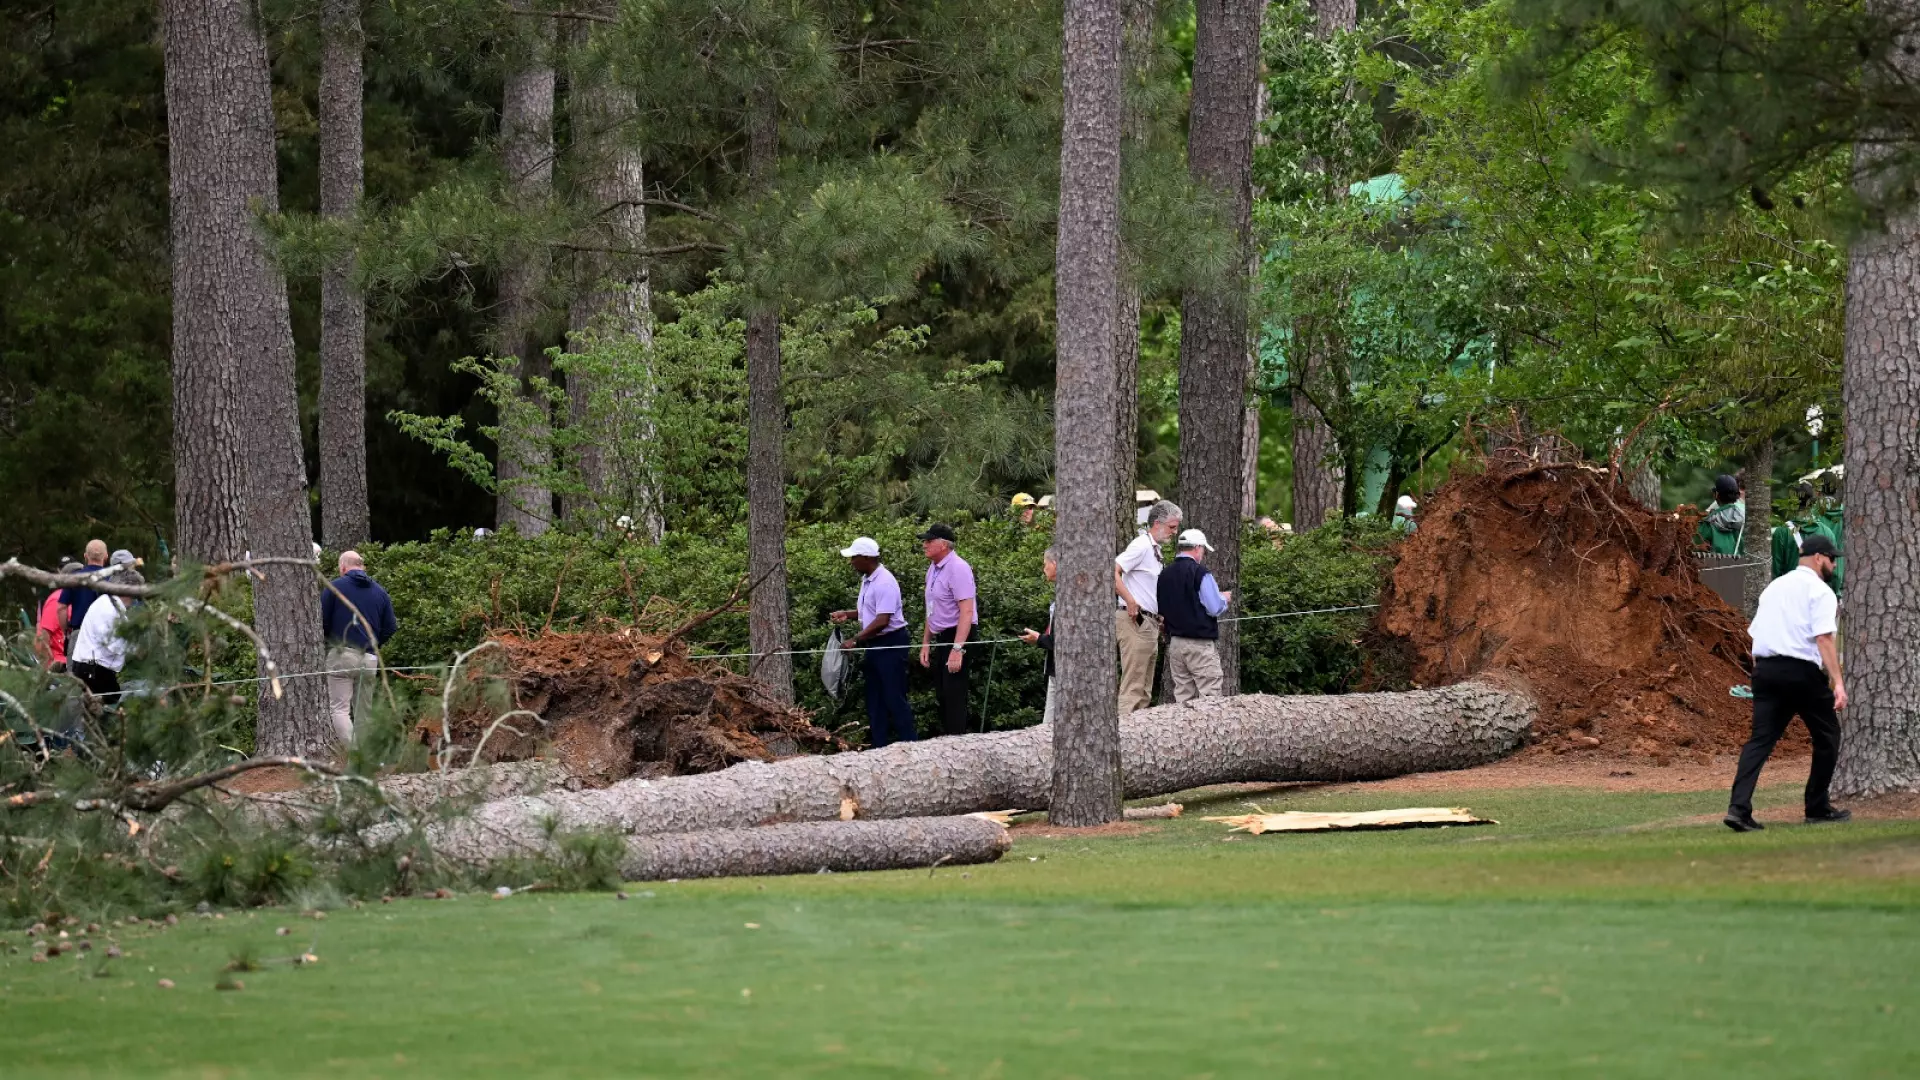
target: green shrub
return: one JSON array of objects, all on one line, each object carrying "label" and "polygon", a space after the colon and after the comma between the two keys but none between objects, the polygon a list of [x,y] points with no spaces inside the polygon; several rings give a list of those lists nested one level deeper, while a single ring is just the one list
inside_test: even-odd
[{"label": "green shrub", "polygon": [[[610,620],[628,624],[641,609],[666,624],[722,603],[745,574],[745,527],[718,536],[672,534],[659,546],[557,533],[533,539],[501,534],[482,540],[442,533],[427,541],[363,549],[371,572],[392,594],[401,629],[385,651],[390,665],[432,666],[477,643],[491,629],[583,628]],[[1041,652],[1014,639],[1024,627],[1044,628],[1050,591],[1040,572],[1051,534],[1002,518],[958,523],[959,551],[974,567],[980,596],[981,641],[974,678],[974,722],[997,730],[1038,722],[1045,692]],[[1248,535],[1236,612],[1250,615],[1372,603],[1391,559],[1394,534],[1388,525],[1363,519],[1329,526],[1274,547],[1256,532]],[[873,536],[902,586],[910,626],[917,641],[925,563],[915,536],[922,524],[908,520],[872,517],[846,523],[795,525],[787,542],[793,649],[818,649],[830,636],[829,612],[854,606],[858,581],[838,552],[856,535]],[[1353,688],[1365,661],[1358,641],[1369,611],[1244,622],[1242,676],[1245,690],[1276,693],[1336,693]],[[817,677],[818,655],[794,657],[799,700],[827,727],[865,722],[858,680],[838,705],[826,696]],[[697,634],[699,652],[736,653],[748,650],[746,615],[742,610],[716,618]],[[910,695],[925,732],[935,719],[931,683],[914,656]]]}]

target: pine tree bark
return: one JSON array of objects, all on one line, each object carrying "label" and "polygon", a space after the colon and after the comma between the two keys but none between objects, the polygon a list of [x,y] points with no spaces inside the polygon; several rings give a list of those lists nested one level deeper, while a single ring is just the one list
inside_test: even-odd
[{"label": "pine tree bark", "polygon": [[[342,551],[370,539],[365,424],[365,303],[354,280],[355,258],[349,253],[323,272],[320,341],[321,376],[318,433],[322,541],[327,547]],[[323,0],[321,13],[323,45],[319,93],[319,153],[321,217],[338,220],[349,218],[357,211],[363,190],[364,162],[363,107],[363,64],[364,42],[359,0]]]},{"label": "pine tree bark", "polygon": [[[1307,392],[1295,391],[1291,396],[1292,521],[1300,532],[1324,524],[1329,514],[1342,510],[1345,488],[1345,469],[1335,458],[1337,451],[1332,430],[1313,398],[1330,404],[1334,399],[1330,358],[1325,353],[1331,343],[1314,336],[1295,335],[1298,355],[1292,359],[1302,367],[1296,379]],[[1324,39],[1341,30],[1352,30],[1357,24],[1355,0],[1312,0],[1317,35]]]},{"label": "pine tree bark", "polygon": [[[185,305],[194,344],[209,351],[220,370],[244,371],[244,381],[227,407],[237,422],[244,470],[244,545],[255,555],[310,559],[312,542],[291,325],[285,284],[256,215],[278,211],[277,163],[267,54],[252,5],[241,0],[170,1],[162,7],[167,54],[171,153],[176,271],[187,287],[176,292],[176,305]],[[266,567],[253,582],[254,625],[282,672],[316,670],[322,665],[318,582],[312,571],[298,566]],[[320,679],[285,680],[282,699],[261,693],[255,740],[260,754],[327,754],[334,743]]]},{"label": "pine tree bark", "polygon": [[184,559],[215,563],[238,557],[245,549],[246,474],[241,449],[244,414],[242,364],[250,343],[241,338],[243,316],[229,290],[234,281],[259,271],[247,252],[259,243],[248,199],[260,193],[246,185],[259,179],[258,147],[272,149],[272,114],[231,107],[236,83],[245,80],[248,40],[258,43],[249,23],[232,24],[251,17],[241,5],[209,6],[184,0],[166,0],[161,9],[165,56],[165,93],[168,116],[170,225],[172,256],[172,357],[177,548]]},{"label": "pine tree bark", "polygon": [[[550,18],[523,18],[530,53],[506,76],[501,113],[502,164],[511,201],[522,211],[536,211],[551,198],[554,154],[553,129],[556,78],[552,55],[557,33]],[[545,533],[553,521],[553,496],[539,476],[551,463],[549,423],[538,419],[528,429],[516,430],[502,423],[497,470],[499,489],[496,524],[531,537]],[[533,246],[515,255],[501,270],[499,286],[500,317],[497,329],[499,355],[516,357],[521,379],[550,378],[552,367],[535,333],[551,259],[544,247]],[[538,417],[547,416],[547,400],[528,392],[526,399]]]},{"label": "pine tree bark", "polygon": [[[750,301],[746,330],[748,381],[748,473],[749,579],[755,583],[749,602],[750,649],[755,653],[748,673],[768,687],[779,700],[793,701],[793,669],[790,655],[789,604],[785,554],[786,496],[783,447],[785,420],[778,297],[760,296]],[[770,92],[759,91],[749,104],[748,167],[755,191],[768,192],[773,184],[779,146],[776,106]]]},{"label": "pine tree bark", "polygon": [[620,875],[625,881],[654,881],[698,878],[852,872],[979,864],[998,860],[1012,845],[1007,828],[989,819],[962,816],[918,819],[778,824],[755,828],[629,837]]},{"label": "pine tree bark", "polygon": [[1759,596],[1772,578],[1771,518],[1772,514],[1772,492],[1771,481],[1775,460],[1775,450],[1772,439],[1768,438],[1754,447],[1743,471],[1743,487],[1745,492],[1746,524],[1742,542],[1742,553],[1749,564],[1744,572],[1743,597],[1746,616],[1751,619],[1757,610]]},{"label": "pine tree bark", "polygon": [[1113,690],[1117,676],[1111,579],[1117,517],[1111,455],[1118,403],[1115,328],[1121,308],[1119,216],[1120,157],[1123,119],[1121,85],[1122,24],[1119,0],[1067,0],[1064,17],[1064,106],[1056,270],[1056,339],[1055,446],[1058,572],[1055,606],[1056,713],[1051,730],[1052,771],[1047,799],[1053,821],[1079,827],[1120,819],[1122,807],[1117,708]]},{"label": "pine tree bark", "polygon": [[1630,495],[1643,507],[1657,511],[1661,509],[1661,479],[1648,462],[1643,462],[1631,469],[1628,475],[1628,484]]},{"label": "pine tree bark", "polygon": [[[1055,775],[1055,725],[896,744],[875,750],[742,764],[710,774],[619,782],[603,789],[504,798],[430,830],[435,851],[477,862],[547,850],[549,821],[564,829],[613,829],[632,834],[699,832],[789,822],[938,817],[992,810],[1031,809],[1050,804]],[[1464,768],[1498,759],[1517,747],[1534,716],[1534,703],[1519,691],[1477,682],[1415,692],[1283,697],[1250,695],[1151,708],[1122,717],[1118,726],[1125,798],[1143,798],[1227,782],[1336,781],[1374,779],[1425,771]],[[1096,696],[1112,698],[1110,682]]]},{"label": "pine tree bark", "polygon": [[1124,278],[1119,286],[1114,331],[1116,421],[1115,425],[1113,518],[1116,538],[1132,535],[1135,529],[1135,493],[1138,488],[1140,323],[1141,299],[1138,287]]},{"label": "pine tree bark", "polygon": [[[1131,536],[1135,526],[1135,492],[1138,488],[1139,408],[1138,394],[1142,297],[1123,239],[1119,293],[1115,325],[1116,387],[1115,464],[1116,484],[1115,521],[1118,536]],[[1125,145],[1143,147],[1149,130],[1146,108],[1129,99],[1128,91],[1143,92],[1151,85],[1157,0],[1123,0],[1123,65],[1122,128]]]},{"label": "pine tree bark", "polygon": [[1844,371],[1846,508],[1844,530],[1846,573],[1842,621],[1844,672],[1849,696],[1834,792],[1849,798],[1920,789],[1920,618],[1920,448],[1920,322],[1920,216],[1909,211],[1893,218],[1884,234],[1862,237],[1853,245],[1847,290]]},{"label": "pine tree bark", "polygon": [[[1260,0],[1198,0],[1188,143],[1189,174],[1221,196],[1237,251],[1220,281],[1187,288],[1183,293],[1179,391],[1180,440],[1178,490],[1186,525],[1204,530],[1216,548],[1208,557],[1209,567],[1223,591],[1236,588],[1240,564],[1244,407],[1249,377],[1247,275],[1251,257],[1252,152],[1259,64]],[[1236,693],[1238,685],[1238,623],[1223,623],[1219,643],[1225,693]]]},{"label": "pine tree bark", "polygon": [[[635,531],[657,543],[665,532],[657,486],[647,457],[654,430],[647,418],[651,403],[652,371],[643,351],[636,370],[620,373],[611,400],[598,410],[591,407],[596,388],[590,376],[575,369],[567,374],[570,423],[588,435],[579,450],[579,464],[595,517],[603,524],[623,514],[633,517]],[[633,93],[610,82],[604,72],[576,72],[569,84],[569,100],[581,197],[595,216],[591,244],[604,248],[639,251],[646,246],[645,179],[643,156],[632,143],[636,109]],[[652,340],[650,277],[646,263],[636,257],[583,251],[577,256],[581,283],[569,308],[570,348],[577,352],[602,333],[629,339],[644,349]],[[617,17],[615,5],[603,2],[592,9],[603,18]],[[572,507],[568,517],[578,517],[581,507]]]},{"label": "pine tree bark", "polygon": [[[1240,513],[1243,520],[1249,521],[1257,517],[1258,477],[1258,461],[1261,436],[1261,419],[1259,403],[1251,399],[1244,407],[1242,430],[1242,447],[1241,454],[1243,466]],[[1250,355],[1249,362],[1250,368],[1258,361]],[[1250,384],[1249,394],[1255,392]]]}]

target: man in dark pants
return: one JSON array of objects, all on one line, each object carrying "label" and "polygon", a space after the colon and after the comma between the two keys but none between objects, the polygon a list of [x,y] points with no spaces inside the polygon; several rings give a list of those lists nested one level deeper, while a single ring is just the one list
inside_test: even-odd
[{"label": "man in dark pants", "polygon": [[956,735],[968,732],[969,665],[964,647],[978,621],[975,581],[969,564],[954,552],[956,537],[950,526],[935,524],[919,536],[929,563],[925,586],[926,614],[920,658],[921,665],[934,673],[943,734]]},{"label": "man in dark pants", "polygon": [[1804,795],[1805,819],[1810,823],[1849,821],[1851,812],[1834,808],[1829,800],[1829,786],[1837,759],[1841,730],[1834,710],[1846,707],[1847,699],[1836,643],[1837,600],[1829,584],[1839,552],[1830,539],[1814,534],[1804,540],[1797,569],[1774,580],[1763,592],[1750,631],[1755,662],[1752,684],[1754,709],[1752,734],[1741,753],[1725,824],[1739,833],[1764,828],[1752,815],[1752,796],[1761,771],[1775,745],[1797,713],[1813,738],[1813,759]]},{"label": "man in dark pants", "polygon": [[914,741],[917,733],[907,693],[907,651],[911,642],[902,613],[902,596],[895,576],[881,563],[877,541],[861,536],[840,553],[862,577],[856,609],[832,612],[830,618],[837,623],[858,617],[861,629],[841,643],[847,649],[865,647],[863,661],[866,707],[870,725],[869,745],[876,748],[897,741]]}]

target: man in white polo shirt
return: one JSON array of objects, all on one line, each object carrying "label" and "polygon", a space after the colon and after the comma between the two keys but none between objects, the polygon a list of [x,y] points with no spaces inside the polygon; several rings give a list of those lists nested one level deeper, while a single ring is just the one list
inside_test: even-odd
[{"label": "man in white polo shirt", "polygon": [[1145,527],[1115,560],[1114,585],[1117,599],[1116,630],[1120,663],[1118,711],[1122,716],[1151,704],[1160,630],[1157,584],[1162,567],[1161,547],[1179,531],[1183,514],[1178,506],[1162,499],[1148,509]]},{"label": "man in white polo shirt", "polygon": [[1837,600],[1829,584],[1839,552],[1829,538],[1813,534],[1804,540],[1797,569],[1774,580],[1762,593],[1750,630],[1754,654],[1752,735],[1742,750],[1724,824],[1740,833],[1764,828],[1752,815],[1752,797],[1759,775],[1774,747],[1796,714],[1802,718],[1813,740],[1813,759],[1804,795],[1805,820],[1810,823],[1847,821],[1851,812],[1834,808],[1829,800],[1829,787],[1837,759],[1841,732],[1835,710],[1846,708],[1847,698],[1836,644]]},{"label": "man in white polo shirt", "polygon": [[870,727],[869,746],[875,748],[916,738],[916,726],[907,693],[909,635],[903,615],[902,594],[896,578],[882,562],[876,540],[862,536],[841,552],[861,578],[856,609],[834,611],[829,618],[836,623],[857,619],[860,627],[852,637],[842,639],[844,649],[864,648],[865,699]]}]

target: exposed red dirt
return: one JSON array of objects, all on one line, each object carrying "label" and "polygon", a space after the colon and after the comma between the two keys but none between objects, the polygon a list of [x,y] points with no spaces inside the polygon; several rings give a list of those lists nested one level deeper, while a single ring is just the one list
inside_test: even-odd
[{"label": "exposed red dirt", "polygon": [[[812,723],[807,712],[777,700],[760,684],[714,663],[689,658],[684,643],[673,635],[627,629],[495,635],[500,648],[476,656],[513,689],[511,703],[472,693],[468,704],[454,708],[453,740],[462,764],[478,750],[483,762],[522,760],[538,755],[556,758],[584,783],[602,785],[633,776],[656,776],[713,771],[739,762],[845,749],[833,735]],[[509,708],[537,713],[545,727],[527,717],[510,718],[488,738],[486,730]],[[437,749],[441,731],[437,718],[419,726],[421,740]],[[477,665],[471,677],[463,671],[462,682],[484,684],[490,677]]]},{"label": "exposed red dirt", "polygon": [[[1535,753],[1627,756],[1661,762],[1738,750],[1750,730],[1751,704],[1728,691],[1747,680],[1749,641],[1743,618],[1700,582],[1691,552],[1694,517],[1688,513],[1647,511],[1605,468],[1509,447],[1486,459],[1481,473],[1458,475],[1428,498],[1418,531],[1406,541],[1374,622],[1375,642],[1402,661],[1416,686],[1446,685],[1491,671],[1517,674],[1538,701],[1542,712],[1529,740]],[[1803,753],[1806,737],[1796,724],[1780,750]]]}]

